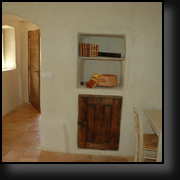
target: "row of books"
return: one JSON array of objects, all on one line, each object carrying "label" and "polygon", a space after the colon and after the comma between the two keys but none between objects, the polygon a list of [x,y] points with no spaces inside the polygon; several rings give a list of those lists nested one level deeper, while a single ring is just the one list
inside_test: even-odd
[{"label": "row of books", "polygon": [[79,46],[80,53],[79,51],[80,56],[88,56],[89,57],[98,56],[99,49],[99,45],[95,44],[84,43],[80,43]]}]

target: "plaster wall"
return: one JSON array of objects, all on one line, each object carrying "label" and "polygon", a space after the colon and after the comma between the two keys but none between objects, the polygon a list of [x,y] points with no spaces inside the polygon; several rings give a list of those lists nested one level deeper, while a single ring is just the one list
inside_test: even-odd
[{"label": "plaster wall", "polygon": [[[3,14],[13,14],[29,20],[39,26],[41,31],[42,56],[41,73],[41,102],[42,116],[40,123],[41,149],[52,151],[68,152],[75,153],[106,154],[128,156],[134,154],[134,134],[132,114],[132,106],[135,105],[141,109],[146,108],[162,108],[162,59],[161,12],[161,3],[111,3],[49,3],[37,3],[3,3]],[[101,34],[126,34],[126,59],[124,73],[124,87],[120,90],[89,90],[77,88],[77,80],[78,34],[79,32]],[[118,95],[123,96],[123,104],[121,121],[120,140],[119,151],[83,150],[77,148],[77,128],[78,106],[78,94],[89,94]],[[149,126],[145,123],[147,131]]]}]

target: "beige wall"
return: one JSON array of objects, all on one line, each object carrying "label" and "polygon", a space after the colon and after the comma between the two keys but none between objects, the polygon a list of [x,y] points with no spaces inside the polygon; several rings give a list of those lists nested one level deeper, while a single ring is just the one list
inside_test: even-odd
[{"label": "beige wall", "polygon": [[16,53],[15,48],[16,50],[15,45],[15,30],[12,26],[10,27],[9,25],[10,28],[3,29],[3,33],[4,49],[4,59],[6,60],[6,64],[7,62],[9,66],[14,67],[15,67],[15,59],[16,55],[15,51]]},{"label": "beige wall", "polygon": [[9,25],[14,27],[15,29],[16,50],[16,69],[8,71],[3,71],[2,74],[2,116],[13,110],[19,105],[23,103],[22,89],[21,74],[21,70],[20,57],[21,59],[20,50],[20,25],[19,21],[15,18],[12,19],[11,17],[7,16],[8,17],[3,17],[3,25]]},{"label": "beige wall", "polygon": [[[134,148],[134,138],[132,112],[132,105],[135,104],[141,108],[154,107],[161,108],[161,101],[162,97],[161,92],[162,71],[161,42],[161,3],[42,3],[25,3],[3,3],[3,13],[10,14],[14,14],[33,22],[39,26],[41,31],[42,46],[41,83],[41,101],[42,117],[40,121],[41,148],[46,150],[79,153],[103,154],[120,155],[132,155]],[[127,39],[126,42],[127,61],[125,63],[125,76],[123,89],[115,91],[99,90],[85,90],[77,88],[77,55],[78,42],[77,35],[79,32],[90,33],[119,34],[125,34]],[[87,94],[98,94],[123,95],[123,104],[121,126],[120,146],[119,151],[81,150],[77,149],[77,139],[78,95],[82,93]]]}]

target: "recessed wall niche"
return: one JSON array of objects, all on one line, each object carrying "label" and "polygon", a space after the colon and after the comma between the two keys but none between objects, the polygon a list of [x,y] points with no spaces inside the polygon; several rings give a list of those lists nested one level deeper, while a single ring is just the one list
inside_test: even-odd
[{"label": "recessed wall niche", "polygon": [[78,88],[87,88],[85,84],[89,81],[93,74],[102,74],[115,75],[117,78],[117,85],[114,87],[96,87],[94,88],[113,89],[122,88],[124,83],[123,81],[124,77],[125,59],[126,55],[125,36],[123,35],[117,35],[91,34],[79,33],[78,36],[78,80],[77,85],[78,83]]}]

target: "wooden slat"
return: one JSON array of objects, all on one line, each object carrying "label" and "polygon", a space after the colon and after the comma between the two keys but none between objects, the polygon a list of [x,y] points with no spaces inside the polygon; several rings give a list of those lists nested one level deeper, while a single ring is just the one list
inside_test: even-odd
[{"label": "wooden slat", "polygon": [[[78,142],[81,146],[78,145],[79,147],[97,149],[117,150],[119,146],[120,124],[121,110],[122,98],[113,96],[92,96],[79,95],[79,117],[78,121],[82,122],[85,119],[86,123],[84,123],[84,126],[80,125],[78,125],[78,131],[79,137]],[[84,112],[87,112],[85,117],[84,116]],[[84,101],[84,104],[80,103]],[[86,131],[83,130],[86,129]]]}]

